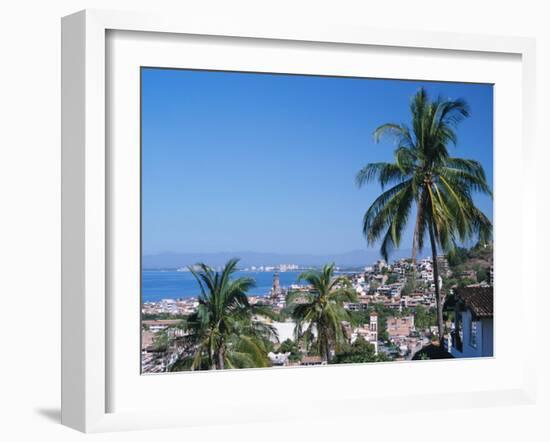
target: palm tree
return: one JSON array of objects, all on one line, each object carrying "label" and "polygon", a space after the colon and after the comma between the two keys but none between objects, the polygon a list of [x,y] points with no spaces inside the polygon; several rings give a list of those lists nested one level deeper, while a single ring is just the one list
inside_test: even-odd
[{"label": "palm tree", "polygon": [[[386,134],[395,140],[394,162],[370,163],[358,172],[356,180],[359,187],[376,180],[382,188],[382,193],[372,204],[363,217],[363,232],[371,246],[382,237],[381,253],[387,261],[391,249],[399,246],[404,229],[414,206],[416,211],[412,243],[412,257],[415,264],[417,251],[422,249],[427,235],[430,241],[433,263],[433,279],[435,288],[440,345],[443,345],[443,300],[440,293],[437,249],[450,253],[458,242],[464,242],[475,238],[482,243],[488,242],[492,234],[492,223],[475,205],[471,193],[480,192],[492,196],[483,168],[478,161],[449,156],[448,145],[457,143],[455,126],[470,115],[467,103],[463,100],[446,100],[441,98],[431,101],[424,89],[420,89],[411,102],[410,110],[412,115],[411,127],[392,123],[382,125],[375,130],[374,135],[376,143]],[[387,185],[393,186],[385,191]]]},{"label": "palm tree", "polygon": [[276,330],[271,326],[254,318],[262,311],[250,305],[246,294],[254,285],[254,279],[243,277],[231,279],[236,270],[238,259],[230,259],[221,272],[217,272],[202,262],[189,268],[199,285],[201,293],[198,298],[198,309],[181,324],[186,334],[182,339],[186,349],[191,349],[179,363],[181,367],[193,370],[200,369],[214,369],[256,367],[266,367],[269,363],[267,352],[270,340],[278,340]]},{"label": "palm tree", "polygon": [[[302,339],[308,347],[312,342],[321,356],[322,360],[326,362],[330,361],[332,349],[338,351],[345,341],[344,331],[342,321],[351,321],[351,317],[348,311],[343,307],[343,302],[356,302],[356,294],[352,287],[348,278],[344,276],[334,276],[334,264],[324,266],[321,271],[306,271],[299,275],[298,280],[308,282],[312,288],[308,293],[298,292],[291,293],[287,298],[287,303],[293,307],[292,316],[296,322],[295,333],[296,341]],[[316,331],[317,337],[313,339]]]}]

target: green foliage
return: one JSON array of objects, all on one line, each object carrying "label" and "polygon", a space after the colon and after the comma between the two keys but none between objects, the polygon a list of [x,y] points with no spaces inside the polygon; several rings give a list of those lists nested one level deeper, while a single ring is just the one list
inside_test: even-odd
[{"label": "green foliage", "polygon": [[347,347],[343,352],[337,353],[331,363],[335,364],[350,363],[356,363],[379,362],[387,360],[386,355],[376,355],[374,345],[366,341],[363,337],[360,336],[356,338],[353,344],[347,346]]},{"label": "green foliage", "polygon": [[353,324],[360,325],[368,324],[369,323],[369,319],[370,313],[366,311],[351,311],[353,312],[349,312],[350,318],[351,316],[351,321]]},{"label": "green foliage", "polygon": [[408,276],[404,285],[402,289],[402,295],[408,295],[412,293],[416,288],[416,282],[413,275],[409,275],[411,276]]},{"label": "green foliage", "polygon": [[403,307],[401,311],[396,315],[400,317],[408,316],[412,314],[412,312],[411,308],[407,307]]},{"label": "green foliage", "polygon": [[298,352],[298,346],[294,341],[290,339],[287,339],[281,343],[279,348],[278,351],[282,353],[293,352]]},{"label": "green foliage", "polygon": [[[491,243],[483,245],[478,244],[470,249],[462,248],[458,248],[447,256],[448,261],[454,277],[444,280],[444,287],[448,289],[454,286],[465,287],[463,286],[479,283],[484,281],[488,282],[490,278],[489,268],[493,260],[493,248]],[[476,277],[468,277],[460,276],[463,272],[474,271]]]},{"label": "green foliage", "polygon": [[461,247],[456,247],[450,251],[446,256],[448,263],[451,268],[455,268],[460,265],[466,262],[470,258],[468,249]]},{"label": "green foliage", "polygon": [[420,330],[425,330],[432,326],[437,326],[437,313],[435,309],[428,309],[423,306],[417,306],[415,309],[415,327]]},{"label": "green foliage", "polygon": [[382,327],[378,333],[378,339],[383,342],[388,342],[390,338],[388,333],[386,327],[384,326],[383,330]]},{"label": "green foliage", "polygon": [[274,321],[279,322],[284,322],[291,318],[292,310],[291,308],[287,306],[279,311],[275,311],[271,306],[257,304],[259,309],[261,306],[264,315]]},{"label": "green foliage", "polygon": [[392,316],[394,312],[393,311],[392,309],[382,304],[375,304],[373,310],[377,313],[379,317],[379,321],[377,322],[380,322],[380,317],[384,318],[388,316]]},{"label": "green foliage", "polygon": [[[332,349],[338,351],[346,341],[341,321],[352,321],[350,314],[343,306],[344,302],[357,302],[357,296],[348,278],[344,276],[334,276],[334,264],[326,265],[319,271],[315,270],[307,271],[301,274],[298,279],[307,282],[313,289],[307,294],[300,293],[300,303],[296,303],[297,297],[287,297],[287,301],[293,308],[292,315],[296,323],[295,332],[295,341],[302,341],[309,351],[313,348],[325,361],[329,361]],[[318,336],[315,339],[314,330]]]},{"label": "green foliage", "polygon": [[461,287],[465,287],[469,285],[476,284],[477,282],[478,281],[468,277],[466,277],[458,280],[458,286]]},{"label": "green foliage", "polygon": [[183,322],[182,327],[187,333],[181,340],[186,349],[186,354],[192,354],[184,358],[177,367],[187,367],[192,370],[255,367],[266,367],[270,364],[266,353],[272,348],[271,340],[277,337],[276,331],[272,326],[253,319],[255,313],[265,315],[270,314],[263,306],[250,306],[246,293],[255,284],[251,278],[242,278],[232,279],[232,275],[236,272],[237,259],[231,259],[221,272],[216,272],[205,264],[201,263],[189,268],[199,285],[201,293],[198,298],[199,305],[196,312],[192,314]]},{"label": "green foliage", "polygon": [[180,319],[184,319],[187,317],[184,315],[176,315],[168,313],[157,313],[153,314],[147,313],[142,313],[141,318],[143,320],[169,320]]},{"label": "green foliage", "polygon": [[157,351],[163,352],[167,350],[167,349],[170,344],[170,340],[168,335],[166,331],[162,331],[157,333],[156,334],[153,341],[153,348]]},{"label": "green foliage", "polygon": [[290,362],[296,362],[301,360],[302,354],[296,342],[290,339],[285,339],[287,340],[283,341],[277,351],[281,353],[290,353],[289,358]]},{"label": "green foliage", "polygon": [[443,288],[448,291],[450,289],[458,285],[458,279],[454,278],[444,278],[443,281]]},{"label": "green foliage", "polygon": [[[390,136],[396,143],[393,162],[369,163],[357,173],[356,180],[359,187],[377,180],[382,189],[382,193],[365,212],[363,220],[363,232],[370,246],[382,239],[380,252],[386,260],[393,249],[400,246],[402,235],[409,221],[412,210],[416,209],[412,242],[413,256],[422,249],[428,235],[434,262],[434,280],[438,269],[436,258],[438,248],[447,253],[456,249],[456,243],[476,239],[483,244],[489,243],[492,233],[492,224],[485,214],[475,206],[472,195],[476,191],[492,196],[482,165],[477,161],[453,157],[449,153],[448,146],[456,143],[455,126],[470,115],[467,103],[462,100],[450,100],[439,98],[431,101],[423,87],[411,100],[411,125],[388,123],[377,128],[374,133],[375,141],[379,141],[384,136]],[[440,308],[439,286],[436,282],[436,302]],[[440,319],[440,341],[444,337]]]},{"label": "green foliage", "polygon": [[291,353],[289,356],[288,360],[291,362],[297,362],[301,361],[302,357],[302,354],[300,353]]},{"label": "green foliage", "polygon": [[393,185],[378,197],[364,215],[363,231],[371,246],[382,236],[381,252],[386,260],[392,249],[400,245],[402,233],[406,226],[413,204],[417,208],[413,244],[413,249],[422,249],[425,236],[430,231],[435,231],[434,238],[440,249],[448,252],[455,249],[455,240],[465,241],[476,237],[486,244],[492,233],[492,223],[475,205],[472,199],[472,191],[492,195],[482,165],[475,161],[450,156],[448,146],[456,142],[455,125],[469,116],[468,105],[462,100],[446,100],[441,98],[431,101],[424,89],[420,89],[411,102],[412,127],[390,123],[378,127],[374,133],[376,142],[386,135],[397,141],[393,163],[370,163],[358,172],[356,180],[359,187],[377,180],[383,189],[389,185]]},{"label": "green foliage", "polygon": [[477,270],[476,274],[477,282],[481,282],[484,281],[488,282],[490,277],[488,268],[481,268]]},{"label": "green foliage", "polygon": [[263,345],[265,349],[266,354],[267,353],[275,351],[275,345],[272,341],[271,339],[266,339],[263,341]]}]

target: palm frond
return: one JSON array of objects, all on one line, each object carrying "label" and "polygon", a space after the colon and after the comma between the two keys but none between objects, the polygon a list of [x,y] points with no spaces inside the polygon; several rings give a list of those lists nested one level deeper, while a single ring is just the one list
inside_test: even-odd
[{"label": "palm frond", "polygon": [[382,188],[391,183],[399,183],[404,181],[407,177],[407,176],[403,169],[397,164],[381,162],[377,163],[371,163],[367,165],[356,174],[356,183],[359,188],[377,179]]}]

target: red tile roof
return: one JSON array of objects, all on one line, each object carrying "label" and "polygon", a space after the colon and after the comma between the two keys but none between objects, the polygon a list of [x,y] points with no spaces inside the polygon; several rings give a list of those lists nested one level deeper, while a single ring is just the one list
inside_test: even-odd
[{"label": "red tile roof", "polygon": [[308,364],[321,363],[322,361],[321,357],[319,356],[309,356],[305,355],[301,360],[302,364]]},{"label": "red tile roof", "polygon": [[463,302],[465,306],[473,312],[476,317],[481,319],[486,318],[493,318],[493,287],[465,287],[456,289],[456,295],[459,300]]}]

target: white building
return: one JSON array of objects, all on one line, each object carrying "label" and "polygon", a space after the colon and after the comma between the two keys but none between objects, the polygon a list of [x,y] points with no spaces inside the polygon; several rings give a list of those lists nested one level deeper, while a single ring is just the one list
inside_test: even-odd
[{"label": "white building", "polygon": [[273,366],[284,366],[288,365],[290,352],[284,353],[277,353],[270,352],[268,353],[268,357]]}]

